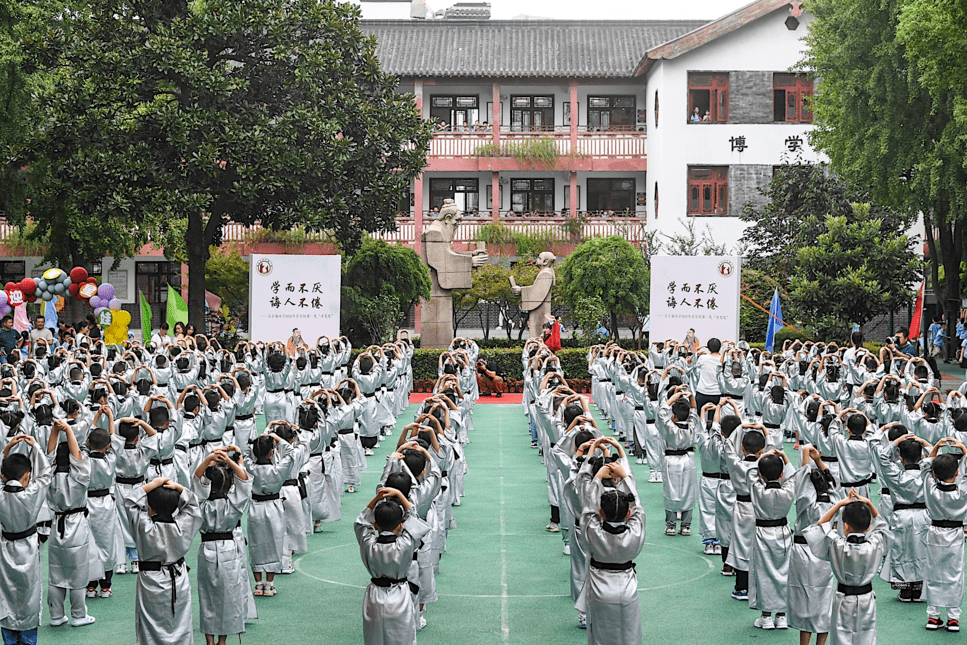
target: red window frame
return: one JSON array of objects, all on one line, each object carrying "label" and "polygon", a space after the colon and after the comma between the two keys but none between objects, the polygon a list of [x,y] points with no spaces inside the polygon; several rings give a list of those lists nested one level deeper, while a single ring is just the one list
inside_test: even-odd
[{"label": "red window frame", "polygon": [[688,167],[688,174],[687,213],[694,216],[723,216],[728,215],[728,167],[722,166],[703,166],[701,167]]},{"label": "red window frame", "polygon": [[[696,106],[703,107],[704,101],[700,99],[700,92],[708,92],[708,108],[711,123],[728,123],[729,83],[729,73],[690,72],[688,78],[688,110],[687,119],[690,120]],[[700,118],[705,115],[700,109]]]},{"label": "red window frame", "polygon": [[775,122],[796,123],[813,123],[813,115],[808,105],[809,99],[813,94],[813,82],[804,74],[774,73],[774,118]]}]

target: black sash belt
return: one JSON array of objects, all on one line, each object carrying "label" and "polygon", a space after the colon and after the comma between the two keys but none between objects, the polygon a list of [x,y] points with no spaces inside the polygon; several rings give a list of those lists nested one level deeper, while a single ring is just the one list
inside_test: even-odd
[{"label": "black sash belt", "polygon": [[964,525],[963,522],[954,520],[932,520],[931,525],[940,528],[963,528]]},{"label": "black sash belt", "polygon": [[263,495],[259,494],[253,494],[252,497],[253,501],[259,502],[263,502],[272,501],[280,499],[280,493],[276,493],[274,494]]},{"label": "black sash belt", "polygon": [[236,415],[236,421],[245,421],[253,419],[255,415],[253,414],[248,414],[246,415]]},{"label": "black sash belt", "polygon": [[187,453],[188,447],[182,444],[175,444],[175,449],[185,453]]},{"label": "black sash belt", "polygon": [[886,495],[891,495],[889,488],[883,486],[880,490],[880,494],[881,496]]},{"label": "black sash belt", "polygon": [[829,456],[823,455],[821,458],[824,463],[838,463],[839,460],[838,457],[833,456]]},{"label": "black sash belt", "polygon": [[162,459],[151,459],[149,463],[153,466],[169,465],[173,464],[173,457]]},{"label": "black sash belt", "polygon": [[66,516],[83,513],[86,517],[89,513],[86,506],[67,510],[54,512],[54,514],[57,518],[57,526],[59,534],[63,539],[66,529]]},{"label": "black sash belt", "polygon": [[201,532],[201,540],[203,543],[217,541],[227,541],[234,540],[234,535],[232,531],[226,532]]},{"label": "black sash belt", "polygon": [[342,429],[337,431],[338,434],[343,435],[349,434],[353,434],[354,430],[355,429],[349,428],[351,429]]},{"label": "black sash belt", "polygon": [[780,424],[763,423],[763,426],[767,428],[768,429],[780,429]]},{"label": "black sash belt", "polygon": [[20,532],[13,532],[1,531],[2,538],[9,541],[15,541],[25,539],[37,533],[37,527],[36,525]]},{"label": "black sash belt", "polygon": [[289,391],[285,389],[277,389],[275,390],[268,390],[268,393],[283,393]]},{"label": "black sash belt", "polygon": [[751,495],[743,495],[737,494],[736,497],[736,501],[739,502],[744,502],[751,503],[752,499],[751,500]]},{"label": "black sash belt", "polygon": [[284,481],[282,485],[285,486],[291,486],[296,487],[300,484],[299,483],[298,479],[289,479]]},{"label": "black sash belt", "polygon": [[647,418],[646,423],[650,425],[656,424],[656,420],[654,419],[648,419]]},{"label": "black sash belt", "polygon": [[794,535],[793,540],[794,543],[797,544],[805,545],[808,543],[807,542],[804,536],[800,535]]},{"label": "black sash belt", "polygon": [[646,407],[642,406],[635,406],[635,411],[644,411]]},{"label": "black sash belt", "polygon": [[837,592],[850,596],[857,596],[871,593],[873,589],[872,584],[868,584],[857,586],[853,586],[841,584],[837,584]]},{"label": "black sash belt", "polygon": [[917,502],[909,504],[899,503],[895,504],[893,510],[895,511],[915,509],[926,509],[926,504],[922,502]]},{"label": "black sash belt", "polygon": [[375,585],[384,588],[388,588],[392,586],[406,583],[409,587],[411,593],[415,595],[419,593],[420,586],[410,582],[406,578],[400,579],[393,579],[385,577],[381,577],[379,578],[371,578],[371,582]]},{"label": "black sash belt", "polygon": [[181,558],[177,561],[170,564],[165,564],[155,561],[141,561],[139,564],[139,572],[158,572],[163,570],[170,576],[172,587],[172,597],[171,602],[172,612],[174,615],[177,598],[177,588],[175,584],[175,578],[181,576],[183,572],[184,558]]},{"label": "black sash belt", "polygon": [[730,480],[730,475],[727,473],[707,472],[703,472],[701,476],[714,479]]},{"label": "black sash belt", "polygon": [[635,569],[635,562],[631,561],[620,563],[606,563],[598,561],[591,557],[590,566],[599,570],[612,571],[625,571]]},{"label": "black sash belt", "polygon": [[787,518],[779,518],[775,519],[756,519],[755,523],[757,527],[776,527],[787,526],[788,522]]},{"label": "black sash belt", "polygon": [[376,393],[374,392],[370,393],[364,393],[364,395],[366,398],[370,398],[375,397]]},{"label": "black sash belt", "polygon": [[668,449],[664,450],[664,456],[682,456],[686,455],[691,452],[694,452],[694,447],[689,447],[691,448],[676,450],[672,450]]},{"label": "black sash belt", "polygon": [[111,494],[109,489],[95,489],[87,491],[87,498],[98,498],[105,497]]},{"label": "black sash belt", "polygon": [[136,477],[128,477],[116,476],[116,482],[121,484],[130,485],[136,485],[140,484],[144,482],[144,476]]},{"label": "black sash belt", "polygon": [[842,488],[856,488],[865,486],[869,484],[873,480],[872,476],[871,476],[856,482],[842,482],[841,485]]}]

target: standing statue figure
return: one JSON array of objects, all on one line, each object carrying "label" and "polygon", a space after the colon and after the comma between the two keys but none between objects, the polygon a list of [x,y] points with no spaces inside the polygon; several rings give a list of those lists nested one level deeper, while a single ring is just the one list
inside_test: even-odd
[{"label": "standing statue figure", "polygon": [[453,250],[452,243],[454,235],[462,220],[462,213],[453,201],[447,198],[442,206],[438,217],[431,222],[421,237],[421,257],[431,270],[431,300],[423,303],[421,329],[421,348],[448,348],[454,337],[453,322],[452,289],[469,289],[472,285],[472,269],[486,264],[489,259],[481,242],[473,253],[461,253]]},{"label": "standing statue figure", "polygon": [[541,252],[538,257],[537,264],[542,267],[531,286],[518,286],[511,275],[510,280],[513,293],[521,295],[522,301],[520,306],[523,311],[529,312],[529,338],[540,338],[542,333],[542,324],[551,311],[551,292],[556,280],[555,272],[553,266],[557,258],[552,252]]}]

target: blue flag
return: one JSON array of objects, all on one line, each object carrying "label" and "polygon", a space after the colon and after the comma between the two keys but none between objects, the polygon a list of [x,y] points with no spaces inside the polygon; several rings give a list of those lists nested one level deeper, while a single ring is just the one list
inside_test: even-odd
[{"label": "blue flag", "polygon": [[785,325],[781,322],[782,314],[778,291],[776,287],[770,306],[770,314],[766,333],[765,348],[769,353],[773,351],[775,336]]},{"label": "blue flag", "polygon": [[56,306],[57,302],[56,297],[48,301],[45,301],[45,309],[44,313],[45,323],[45,328],[51,329],[56,339],[58,328],[57,330],[58,318]]}]

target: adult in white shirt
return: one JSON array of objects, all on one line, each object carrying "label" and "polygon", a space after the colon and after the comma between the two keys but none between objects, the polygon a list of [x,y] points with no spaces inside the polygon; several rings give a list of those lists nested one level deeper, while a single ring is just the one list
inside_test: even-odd
[{"label": "adult in white shirt", "polygon": [[48,344],[52,343],[54,339],[53,332],[45,327],[45,320],[44,316],[37,315],[35,319],[35,323],[34,328],[29,331],[29,338],[32,350],[34,348],[34,344],[37,339],[41,338],[47,341]]},{"label": "adult in white shirt", "polygon": [[722,344],[718,338],[710,338],[706,346],[709,352],[693,357],[692,371],[694,375],[693,380],[696,384],[696,404],[699,410],[707,403],[717,404],[721,398],[722,393],[718,382],[717,371],[721,369],[721,356],[720,352]]},{"label": "adult in white shirt", "polygon": [[851,347],[844,352],[843,361],[847,369],[846,382],[847,389],[851,396],[855,386],[862,384],[857,381],[857,374],[858,370],[857,363],[857,350],[863,348],[864,337],[861,331],[854,331],[850,337]]},{"label": "adult in white shirt", "polygon": [[169,326],[166,322],[162,323],[158,331],[151,336],[151,341],[158,349],[172,345],[173,340],[168,334]]}]

